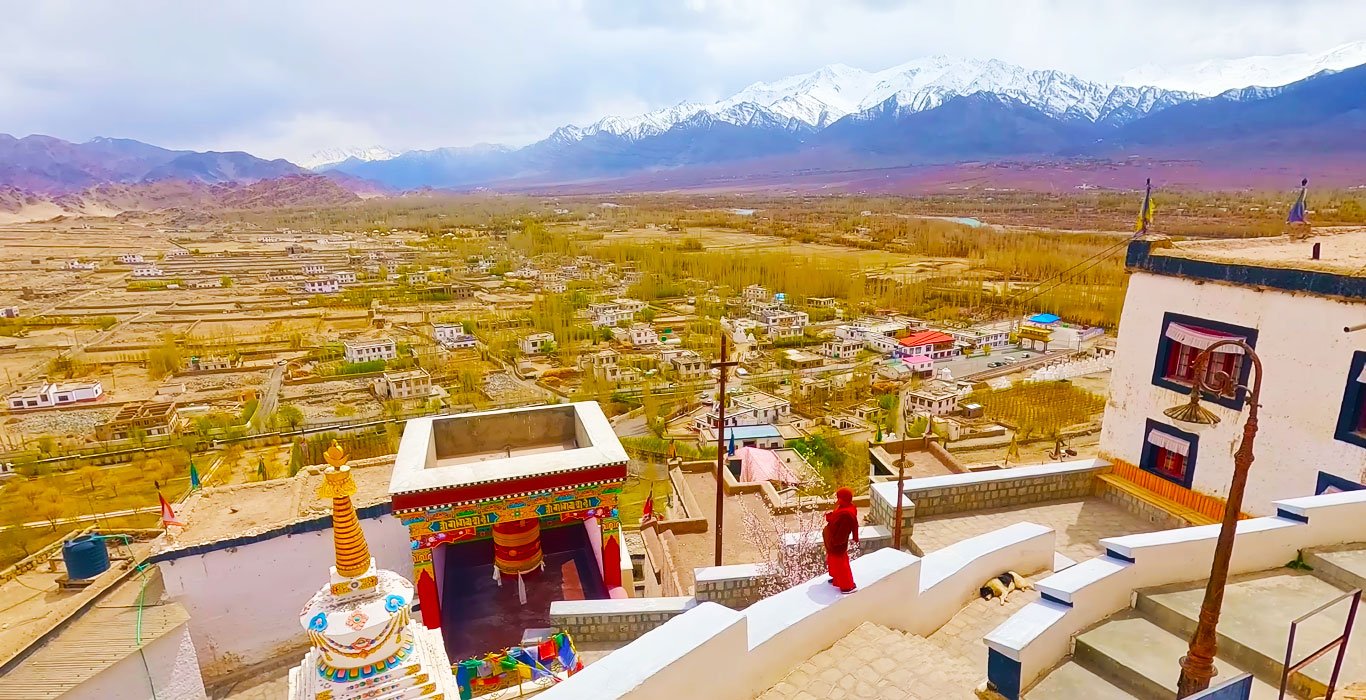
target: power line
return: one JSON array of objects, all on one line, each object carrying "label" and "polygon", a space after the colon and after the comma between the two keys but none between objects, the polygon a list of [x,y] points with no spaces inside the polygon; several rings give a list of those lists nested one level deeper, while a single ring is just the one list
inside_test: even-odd
[{"label": "power line", "polygon": [[[1069,271],[1076,270],[1075,277],[1105,261],[1102,256],[1107,256],[1119,248],[1128,244],[1131,239],[1125,239],[1119,243],[1073,266]],[[1029,296],[1021,298],[1020,295],[1007,301],[1008,304],[1013,302],[1019,304],[1033,300],[1067,283],[1070,280],[1060,279],[1055,283],[1043,289],[1039,289],[1047,282],[1041,282],[1019,294],[1022,294],[1039,290]],[[1090,261],[1095,261],[1080,270],[1075,269],[1080,265]]]}]

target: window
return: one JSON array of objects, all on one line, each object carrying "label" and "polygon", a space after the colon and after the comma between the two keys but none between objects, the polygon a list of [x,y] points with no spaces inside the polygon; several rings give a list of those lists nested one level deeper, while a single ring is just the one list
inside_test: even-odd
[{"label": "window", "polygon": [[1335,439],[1360,446],[1366,447],[1366,351],[1357,351],[1353,356],[1348,368],[1346,387],[1343,395]]},{"label": "window", "polygon": [[1189,489],[1193,479],[1198,443],[1198,439],[1195,435],[1149,419],[1145,427],[1144,440],[1140,468]]},{"label": "window", "polygon": [[[1255,347],[1258,330],[1168,312],[1164,317],[1153,374],[1152,384],[1187,394],[1195,378],[1195,366],[1198,354],[1221,340],[1239,339]],[[1223,346],[1211,353],[1203,380],[1206,385],[1211,384],[1221,372],[1231,377],[1235,386],[1247,383],[1251,363],[1244,358],[1240,347]],[[1235,410],[1241,409],[1247,391],[1230,387],[1221,395],[1208,394],[1208,400]]]}]

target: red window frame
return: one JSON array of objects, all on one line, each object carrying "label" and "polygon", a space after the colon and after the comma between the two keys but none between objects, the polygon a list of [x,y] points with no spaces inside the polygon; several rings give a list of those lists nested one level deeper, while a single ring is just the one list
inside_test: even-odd
[{"label": "red window frame", "polygon": [[1188,463],[1186,456],[1159,446],[1153,446],[1154,452],[1152,462],[1152,469],[1157,472],[1171,479],[1181,482],[1186,480]]},{"label": "red window frame", "polygon": [[[1169,380],[1188,385],[1193,384],[1196,359],[1201,352],[1199,348],[1183,344],[1169,338],[1170,348],[1167,354],[1167,365],[1164,370],[1164,377]],[[1242,365],[1242,354],[1216,351],[1210,354],[1204,378],[1205,386],[1211,386],[1219,372],[1224,372],[1236,382],[1240,376]],[[1236,392],[1233,386],[1229,386],[1223,394],[1232,397]],[[1208,333],[1219,334],[1205,329],[1197,329]]]}]

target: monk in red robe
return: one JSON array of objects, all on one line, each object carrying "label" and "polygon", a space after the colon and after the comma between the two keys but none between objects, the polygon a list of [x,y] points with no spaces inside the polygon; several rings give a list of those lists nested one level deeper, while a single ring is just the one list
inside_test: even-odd
[{"label": "monk in red robe", "polygon": [[830,582],[843,593],[849,593],[855,590],[856,585],[853,579],[848,554],[849,541],[851,537],[856,544],[858,540],[858,519],[857,510],[852,501],[854,493],[848,488],[842,487],[836,491],[836,507],[824,516],[827,522],[822,531]]}]

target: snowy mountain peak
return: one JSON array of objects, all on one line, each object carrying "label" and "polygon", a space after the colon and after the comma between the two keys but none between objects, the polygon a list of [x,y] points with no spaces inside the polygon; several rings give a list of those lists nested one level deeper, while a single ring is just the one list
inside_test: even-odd
[{"label": "snowy mountain peak", "polygon": [[1188,91],[1210,96],[1245,87],[1279,87],[1326,70],[1335,71],[1366,64],[1366,40],[1341,45],[1326,51],[1311,53],[1299,53],[1274,56],[1259,56],[1227,60],[1209,60],[1181,66],[1169,67],[1146,65],[1122,75],[1121,82],[1127,84],[1146,84],[1171,89]]},{"label": "snowy mountain peak", "polygon": [[311,170],[315,170],[351,159],[367,162],[393,159],[401,154],[378,146],[368,147],[349,147],[325,149],[314,153],[296,164]]}]

